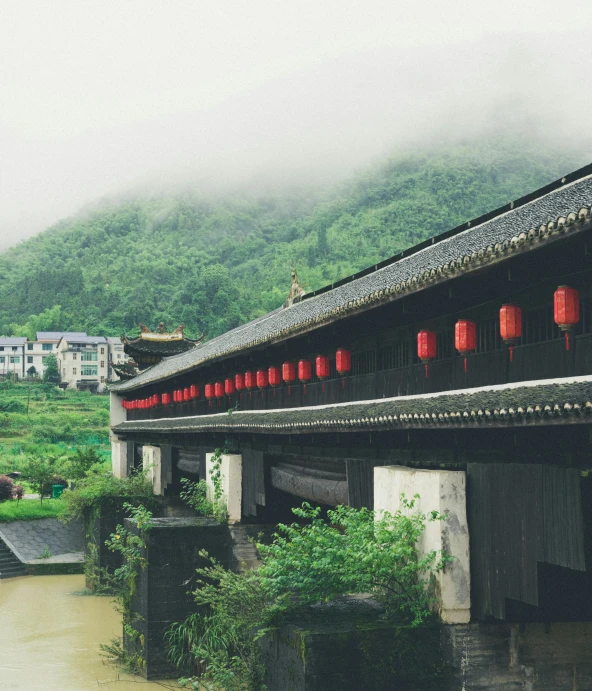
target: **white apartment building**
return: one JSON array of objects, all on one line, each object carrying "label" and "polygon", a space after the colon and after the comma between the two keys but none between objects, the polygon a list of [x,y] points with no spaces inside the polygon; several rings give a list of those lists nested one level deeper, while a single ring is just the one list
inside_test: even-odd
[{"label": "white apartment building", "polygon": [[85,332],[36,332],[36,341],[27,341],[26,348],[25,375],[30,371],[31,367],[35,368],[35,375],[42,377],[45,370],[45,361],[47,356],[52,354],[58,357],[58,352],[57,348],[60,341],[63,337],[75,338],[88,336]]},{"label": "white apartment building", "polygon": [[95,337],[91,336],[66,334],[60,340],[57,347],[58,366],[63,384],[67,384],[69,388],[89,389],[100,392],[105,390],[108,377],[109,365],[109,345],[105,337]]},{"label": "white apartment building", "polygon": [[0,339],[0,377],[4,378],[11,376],[21,379],[26,376],[25,359],[25,345],[28,340],[24,337],[6,337]]}]

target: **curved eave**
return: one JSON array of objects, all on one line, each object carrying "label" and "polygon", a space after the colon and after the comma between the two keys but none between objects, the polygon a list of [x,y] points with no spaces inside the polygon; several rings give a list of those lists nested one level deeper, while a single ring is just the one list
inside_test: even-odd
[{"label": "curved eave", "polygon": [[118,435],[145,432],[163,434],[193,434],[207,432],[221,432],[277,434],[346,433],[365,431],[383,431],[417,428],[472,428],[489,426],[508,427],[559,424],[590,424],[592,420],[592,376],[579,377],[483,387],[459,391],[311,407],[227,413],[213,415],[131,421],[114,426],[111,430]]}]

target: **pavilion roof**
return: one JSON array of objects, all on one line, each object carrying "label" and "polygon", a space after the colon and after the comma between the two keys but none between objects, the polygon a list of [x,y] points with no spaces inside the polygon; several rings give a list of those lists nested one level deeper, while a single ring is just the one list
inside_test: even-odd
[{"label": "pavilion roof", "polygon": [[384,262],[322,290],[311,293],[289,308],[276,310],[200,345],[181,355],[163,359],[160,363],[146,370],[132,380],[111,387],[113,391],[122,393],[190,371],[209,362],[287,339],[358,311],[369,309],[410,293],[476,269],[590,227],[592,196],[592,165],[488,214],[423,243]]}]

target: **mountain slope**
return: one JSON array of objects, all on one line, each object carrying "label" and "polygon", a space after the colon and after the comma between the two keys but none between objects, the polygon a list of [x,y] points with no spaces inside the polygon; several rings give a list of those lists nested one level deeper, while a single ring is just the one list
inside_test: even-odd
[{"label": "mountain slope", "polygon": [[88,212],[62,222],[38,236],[0,255],[0,333],[31,335],[35,329],[81,329],[100,335],[133,331],[140,320],[152,325],[163,319],[171,328],[185,321],[190,336],[205,329],[211,337],[280,305],[288,292],[291,266],[296,266],[305,289],[311,290],[343,277],[531,191],[585,163],[577,155],[543,151],[533,143],[497,141],[438,149],[429,156],[415,153],[393,159],[378,168],[364,172],[336,189],[312,194],[301,191],[270,195],[237,194],[219,198],[201,196],[197,190],[169,196],[150,196],[104,201]]}]

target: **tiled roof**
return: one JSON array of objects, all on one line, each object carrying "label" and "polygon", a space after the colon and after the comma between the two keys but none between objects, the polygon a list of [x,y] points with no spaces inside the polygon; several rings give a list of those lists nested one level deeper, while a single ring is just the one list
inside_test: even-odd
[{"label": "tiled roof", "polygon": [[398,397],[388,399],[303,408],[225,413],[213,415],[124,422],[112,428],[116,434],[145,431],[159,433],[237,432],[280,434],[332,432],[356,432],[370,430],[382,431],[418,427],[476,427],[493,424],[502,426],[545,425],[561,418],[562,422],[592,423],[592,376],[580,377],[485,387],[461,391]]},{"label": "tiled roof", "polygon": [[0,339],[0,346],[20,346],[24,345],[27,341],[27,337],[4,337]]},{"label": "tiled roof", "polygon": [[74,338],[87,336],[87,332],[37,332],[36,335],[37,341],[59,341],[63,337],[69,337]]},{"label": "tiled roof", "polygon": [[151,383],[186,372],[212,360],[293,336],[321,325],[357,309],[367,309],[397,297],[477,268],[590,226],[592,198],[592,179],[590,168],[584,172],[575,173],[486,217],[475,221],[423,244],[418,251],[408,251],[403,257],[352,280],[343,282],[333,289],[314,294],[289,308],[277,310],[201,345],[182,355],[166,358],[128,382],[112,386],[112,390],[119,392],[130,391]]}]

